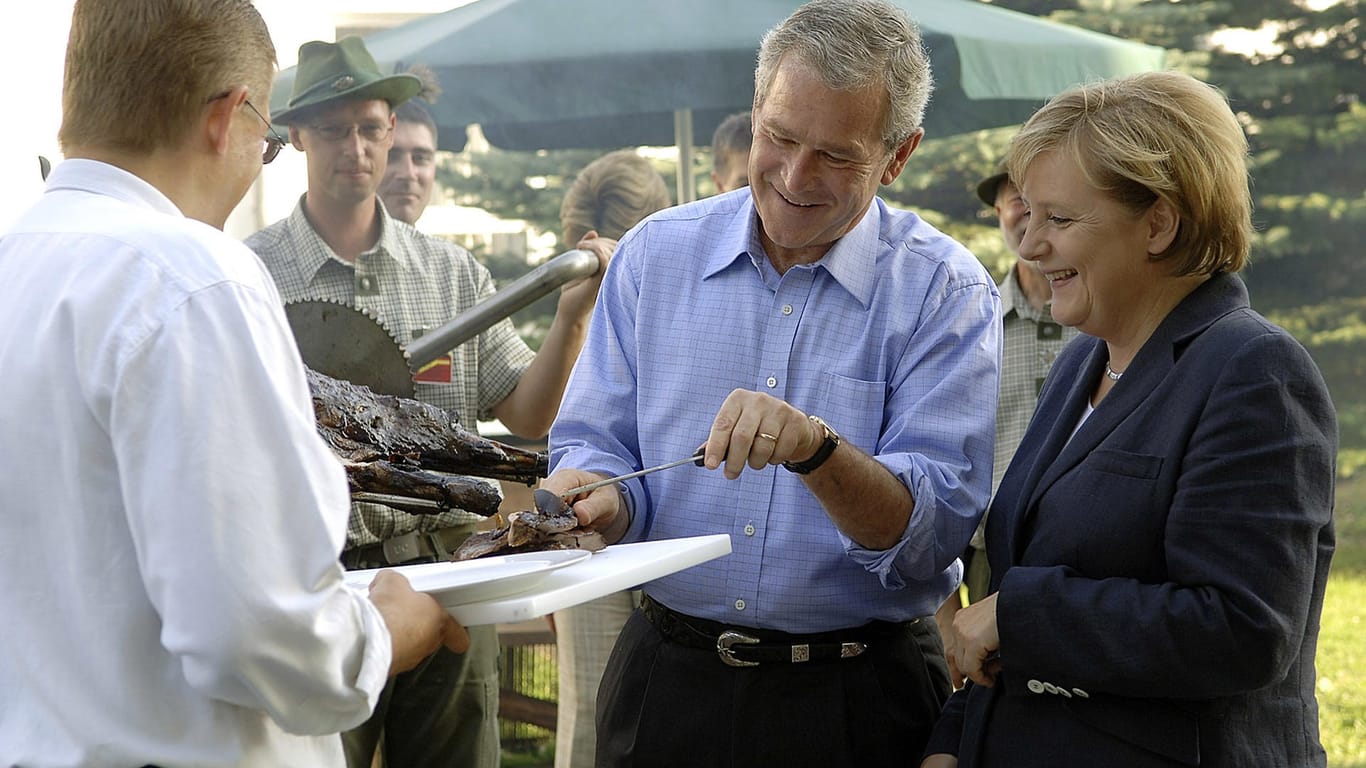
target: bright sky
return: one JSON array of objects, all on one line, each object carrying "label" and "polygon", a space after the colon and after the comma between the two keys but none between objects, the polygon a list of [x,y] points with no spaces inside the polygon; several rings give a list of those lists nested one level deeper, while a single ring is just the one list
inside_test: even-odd
[{"label": "bright sky", "polygon": [[[0,71],[10,73],[12,111],[0,122],[0,196],[0,232],[42,191],[37,155],[45,155],[55,164],[61,161],[55,137],[60,123],[60,95],[63,60],[73,0],[0,0]],[[271,30],[282,67],[293,66],[301,42],[334,37],[334,20],[346,14],[435,13],[463,4],[469,0],[288,0],[255,0]],[[288,149],[262,173],[261,180],[229,223],[228,230],[243,237],[261,225],[286,215],[306,184],[303,156]],[[1215,36],[1216,43],[1237,51],[1270,53],[1275,27],[1265,26],[1257,30],[1227,30]],[[1310,9],[1321,10],[1341,0],[1303,0]]]},{"label": "bright sky", "polygon": [[[60,97],[63,65],[73,0],[0,1],[0,71],[10,73],[10,85],[18,90],[8,94],[11,108],[0,122],[0,189],[0,232],[4,231],[22,209],[27,207],[41,192],[42,185],[37,156],[42,153],[56,165],[61,158],[56,139],[61,117]],[[271,31],[282,68],[295,64],[298,46],[308,40],[334,38],[333,18],[345,13],[432,13],[458,6],[469,0],[289,0],[255,0]],[[273,164],[263,170],[261,188],[249,193],[249,202],[255,194],[268,222],[286,215],[306,183],[302,155],[287,149]],[[251,222],[241,221],[242,236],[257,229]],[[233,219],[246,218],[241,207]]]},{"label": "bright sky", "polygon": [[[1275,42],[1284,25],[1270,22],[1263,22],[1261,26],[1255,29],[1243,28],[1234,28],[1224,29],[1212,34],[1210,39],[1215,45],[1227,50],[1250,56],[1274,56],[1282,52],[1282,47]],[[1314,12],[1321,11],[1338,4],[1341,0],[1301,0],[1301,5]]]}]

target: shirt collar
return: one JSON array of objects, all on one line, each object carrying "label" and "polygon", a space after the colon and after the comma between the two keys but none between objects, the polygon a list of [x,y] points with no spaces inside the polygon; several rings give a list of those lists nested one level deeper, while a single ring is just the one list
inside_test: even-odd
[{"label": "shirt collar", "polygon": [[45,190],[52,191],[67,189],[100,194],[166,214],[183,217],[183,213],[178,206],[156,187],[137,175],[109,163],[92,159],[72,158],[60,163],[50,172]]},{"label": "shirt collar", "polygon": [[[757,221],[752,196],[745,194],[718,240],[717,247],[711,250],[703,275],[704,279],[709,278],[727,268],[742,256],[763,253],[762,246],[758,236]],[[719,195],[715,200],[722,200]],[[737,198],[740,193],[734,193]]]},{"label": "shirt collar", "polygon": [[376,254],[380,256],[386,256],[392,260],[401,268],[406,269],[408,265],[408,251],[400,234],[401,228],[410,226],[393,218],[387,211],[377,196],[376,203],[380,220],[380,237],[375,247],[365,253],[370,254]]},{"label": "shirt collar", "polygon": [[[345,261],[330,248],[304,213],[304,195],[301,195],[289,219],[289,226],[295,237],[311,243],[312,247],[300,249],[295,261],[304,279],[311,282],[326,262],[333,261],[353,269],[353,264]],[[407,266],[406,253],[398,236],[396,223],[376,197],[376,205],[380,218],[380,237],[372,248],[360,254],[360,259],[371,255],[390,258],[402,268]]]},{"label": "shirt collar", "polygon": [[[870,306],[876,278],[875,270],[880,243],[881,201],[875,197],[861,220],[851,231],[839,239],[820,260],[810,265],[803,265],[796,268],[824,268],[831,276],[866,308]],[[759,260],[766,258],[759,232],[759,222],[752,195],[746,195],[718,241],[718,246],[711,252],[703,276],[707,278],[729,267],[746,254],[762,276],[765,271]]]},{"label": "shirt collar", "polygon": [[1017,264],[1012,265],[1005,278],[998,286],[1000,298],[1002,317],[1008,317],[1012,311],[1021,317],[1037,322],[1046,320],[1052,322],[1051,311],[1047,303],[1042,311],[1035,309],[1026,296],[1022,287],[1019,282],[1017,270],[1021,267]]}]

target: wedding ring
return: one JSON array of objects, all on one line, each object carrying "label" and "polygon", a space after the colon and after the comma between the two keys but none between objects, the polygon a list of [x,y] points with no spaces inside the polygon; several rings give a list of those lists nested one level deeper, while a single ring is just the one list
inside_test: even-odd
[{"label": "wedding ring", "polygon": [[756,437],[765,439],[776,442],[778,438],[775,436],[762,432],[758,432]]}]

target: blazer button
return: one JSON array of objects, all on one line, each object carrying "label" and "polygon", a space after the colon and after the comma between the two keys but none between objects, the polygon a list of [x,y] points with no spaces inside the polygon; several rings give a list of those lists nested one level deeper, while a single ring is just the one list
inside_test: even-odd
[{"label": "blazer button", "polygon": [[1044,684],[1040,681],[1036,679],[1032,679],[1027,682],[1027,689],[1036,694],[1042,694],[1045,690]]},{"label": "blazer button", "polygon": [[1089,698],[1089,694],[1082,689],[1078,688],[1073,688],[1072,692],[1076,697],[1081,698]]},{"label": "blazer button", "polygon": [[1055,694],[1059,693],[1059,688],[1055,685],[1048,682],[1043,683],[1043,687],[1045,691],[1051,694]]}]

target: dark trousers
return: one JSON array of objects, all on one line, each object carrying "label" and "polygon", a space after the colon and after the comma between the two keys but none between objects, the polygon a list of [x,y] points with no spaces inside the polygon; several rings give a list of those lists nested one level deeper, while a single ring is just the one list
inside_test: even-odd
[{"label": "dark trousers", "polygon": [[669,641],[638,609],[628,620],[611,655],[598,694],[596,765],[600,768],[761,767],[766,766],[834,768],[916,764],[950,689],[941,639],[931,617],[897,625],[884,641],[869,642],[866,652],[854,658],[798,663],[769,663],[740,668],[724,665],[715,650]]},{"label": "dark trousers", "polygon": [[[499,644],[495,626],[468,627],[472,643],[468,654],[456,654],[443,647],[411,671],[399,675],[388,683],[371,718],[361,725],[341,734],[349,768],[370,768],[375,750],[383,734],[385,765],[389,768],[485,768],[498,765],[500,752],[497,727]],[[483,670],[492,668],[492,680]]]},{"label": "dark trousers", "polygon": [[[500,649],[495,626],[468,627],[472,645],[466,654],[456,654],[442,647],[416,667],[389,680],[372,715],[365,723],[341,734],[348,768],[370,768],[377,746],[383,741],[384,764],[390,768],[497,768],[500,761],[499,727],[497,723]],[[344,553],[343,560],[349,568],[388,567],[383,547],[377,544]],[[472,524],[435,533],[443,549],[452,550],[475,529]],[[433,551],[434,543],[418,540],[420,555],[409,562],[434,562],[445,557]]]}]

